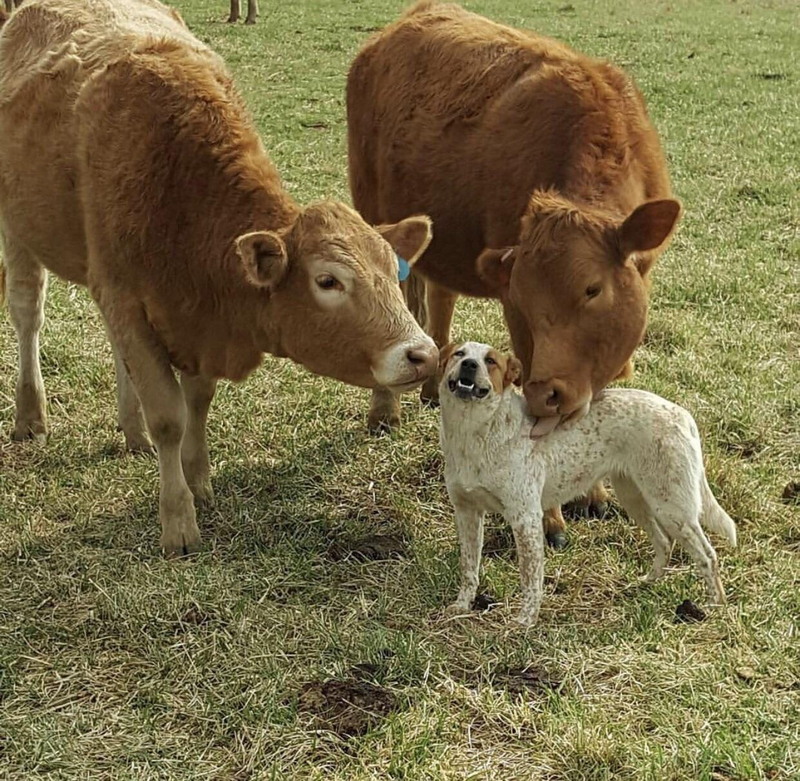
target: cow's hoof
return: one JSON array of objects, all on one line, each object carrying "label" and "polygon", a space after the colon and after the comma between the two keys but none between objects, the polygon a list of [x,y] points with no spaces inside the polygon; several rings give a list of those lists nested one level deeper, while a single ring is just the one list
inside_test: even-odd
[{"label": "cow's hoof", "polygon": [[608,503],[604,501],[598,502],[575,501],[571,502],[564,506],[563,511],[565,517],[571,520],[585,520],[596,519],[600,520],[604,518],[608,510]]},{"label": "cow's hoof", "polygon": [[422,395],[421,394],[420,399],[422,406],[426,408],[435,409],[440,406],[440,402],[438,397],[433,398]]},{"label": "cow's hoof", "polygon": [[156,450],[151,441],[147,438],[126,438],[126,450],[130,453],[134,455],[152,456],[156,455]]},{"label": "cow's hoof", "polygon": [[190,489],[194,496],[196,505],[205,506],[211,506],[214,504],[215,498],[214,492],[209,479],[207,480],[195,485],[190,485]]},{"label": "cow's hoof", "polygon": [[47,437],[46,426],[39,421],[34,422],[21,422],[17,423],[11,437],[12,440],[18,442],[32,441],[36,443],[44,443]]},{"label": "cow's hoof", "polygon": [[245,24],[248,25],[255,25],[256,23],[256,19],[254,18],[248,18],[245,20]]},{"label": "cow's hoof", "polygon": [[161,547],[166,558],[179,558],[189,556],[198,553],[201,548],[201,537],[196,525],[194,529],[189,528],[182,532],[180,531],[173,533],[162,533],[161,542]]},{"label": "cow's hoof", "polygon": [[547,532],[546,537],[548,545],[555,550],[562,550],[566,548],[568,543],[565,531],[560,530],[553,532]]},{"label": "cow's hoof", "polygon": [[393,430],[399,428],[401,422],[400,415],[395,413],[388,414],[382,413],[370,413],[368,420],[368,429],[369,433],[375,436],[385,436],[391,434]]}]

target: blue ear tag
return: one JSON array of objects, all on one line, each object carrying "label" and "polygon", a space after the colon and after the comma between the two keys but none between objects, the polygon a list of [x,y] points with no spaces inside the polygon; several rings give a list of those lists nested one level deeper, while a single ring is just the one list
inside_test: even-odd
[{"label": "blue ear tag", "polygon": [[396,255],[398,263],[398,278],[400,282],[404,281],[409,277],[411,270],[410,264],[404,259],[398,255]]}]

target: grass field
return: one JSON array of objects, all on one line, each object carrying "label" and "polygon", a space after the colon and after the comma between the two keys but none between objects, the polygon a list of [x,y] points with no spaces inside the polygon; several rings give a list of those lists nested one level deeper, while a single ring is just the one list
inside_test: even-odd
[{"label": "grass field", "polygon": [[[42,342],[51,430],[46,446],[10,443],[16,356],[9,318],[0,321],[0,779],[625,779],[797,779],[800,771],[800,505],[781,498],[786,485],[800,479],[800,26],[796,0],[541,0],[476,0],[467,7],[511,24],[534,28],[627,67],[641,86],[667,149],[676,192],[687,209],[677,237],[656,271],[649,336],[638,354],[635,385],[663,394],[692,410],[704,436],[710,481],[739,527],[740,548],[719,553],[730,604],[697,624],[674,623],[675,608],[684,598],[702,600],[702,587],[685,559],[676,553],[668,578],[653,586],[638,583],[652,556],[647,540],[622,517],[570,524],[570,547],[548,558],[545,602],[539,624],[527,633],[510,628],[517,597],[517,572],[508,536],[498,527],[483,587],[505,604],[464,622],[444,621],[438,612],[456,594],[456,536],[441,476],[436,413],[404,400],[405,427],[389,439],[366,435],[367,393],[312,376],[285,362],[270,358],[245,384],[219,388],[209,431],[217,504],[199,515],[206,551],[191,561],[164,561],[158,551],[156,460],[125,456],[115,422],[112,364],[96,311],[83,290],[53,281]],[[228,60],[289,189],[300,200],[347,197],[343,89],[347,65],[368,33],[398,15],[405,3],[385,0],[264,0],[258,26],[226,26],[225,0],[182,0],[177,4],[192,29]],[[457,311],[457,334],[508,344],[496,305],[462,300]],[[346,708],[333,702],[347,682],[355,686]],[[389,535],[383,548],[371,535]]]}]

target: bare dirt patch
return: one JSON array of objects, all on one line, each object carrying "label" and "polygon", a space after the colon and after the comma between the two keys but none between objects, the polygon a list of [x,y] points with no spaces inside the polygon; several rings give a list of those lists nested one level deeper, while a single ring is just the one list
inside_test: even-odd
[{"label": "bare dirt patch", "polygon": [[343,736],[355,736],[364,734],[375,727],[393,711],[397,709],[397,699],[393,692],[381,686],[361,680],[330,680],[325,682],[315,681],[304,683],[298,696],[298,711],[312,714],[318,728],[328,730]]}]

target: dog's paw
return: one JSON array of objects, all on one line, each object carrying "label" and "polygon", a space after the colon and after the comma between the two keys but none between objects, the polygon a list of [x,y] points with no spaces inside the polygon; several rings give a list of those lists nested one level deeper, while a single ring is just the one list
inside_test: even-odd
[{"label": "dog's paw", "polygon": [[466,617],[470,612],[470,607],[468,603],[464,603],[460,601],[457,601],[447,606],[443,611],[443,615],[447,618]]},{"label": "dog's paw", "polygon": [[530,628],[535,624],[538,616],[538,612],[521,610],[514,620],[515,624],[522,628]]}]

